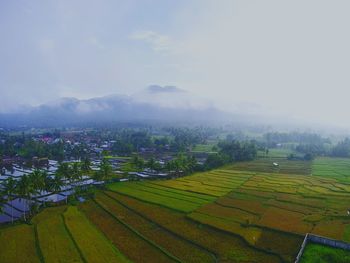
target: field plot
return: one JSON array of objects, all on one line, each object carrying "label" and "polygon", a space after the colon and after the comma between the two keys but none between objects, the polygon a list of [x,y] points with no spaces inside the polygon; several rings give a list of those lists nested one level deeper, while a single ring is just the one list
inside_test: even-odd
[{"label": "field plot", "polygon": [[[273,173],[292,174],[296,174],[309,175],[311,172],[311,161],[287,160],[286,158],[272,157],[268,157],[264,158],[260,158],[256,160],[252,161],[242,162],[234,164],[229,167],[231,169],[243,171],[251,171],[260,172]],[[279,167],[274,167],[273,163],[277,163]]]},{"label": "field plot", "polygon": [[130,209],[140,214],[145,218],[166,229],[170,232],[181,237],[214,254],[218,257],[219,262],[281,262],[281,258],[272,254],[268,251],[264,252],[260,250],[256,250],[241,238],[238,236],[214,229],[187,219],[183,214],[170,209],[165,208],[122,195],[114,193],[114,197]]},{"label": "field plot", "polygon": [[124,223],[128,225],[153,242],[163,249],[167,251],[183,262],[214,262],[215,256],[185,240],[176,236],[138,214],[121,204],[118,200],[118,196],[114,193],[110,192],[106,192],[107,195],[99,194],[96,197],[96,201],[102,206],[117,217]]},{"label": "field plot", "polygon": [[339,182],[344,183],[350,183],[350,159],[342,158],[331,158],[324,157],[320,158],[316,158],[313,162],[312,167],[312,175],[317,176],[329,178],[332,178]]},{"label": "field plot", "polygon": [[183,212],[190,212],[194,210],[200,206],[205,203],[205,200],[200,200],[196,198],[186,197],[187,196],[182,196],[176,193],[167,192],[166,190],[155,190],[149,189],[140,185],[131,183],[125,183],[121,184],[118,183],[107,186],[110,190],[124,194],[144,201],[157,204]]},{"label": "field plot", "polygon": [[66,225],[68,229],[72,235],[84,258],[88,262],[104,262],[108,263],[117,262],[130,262],[121,254],[114,247],[87,219],[77,208],[70,206],[64,214],[64,220]]},{"label": "field plot", "polygon": [[40,260],[36,252],[36,248],[35,235],[33,226],[25,225],[20,225],[16,226],[8,227],[0,229],[0,262],[13,263],[39,263]]},{"label": "field plot", "polygon": [[88,202],[84,203],[80,206],[81,209],[89,219],[93,223],[97,226],[114,245],[127,257],[132,261],[137,262],[154,262],[155,258],[159,262],[177,262],[177,261],[168,256],[157,247],[151,244],[139,235],[130,229],[115,218],[101,207],[92,201]]},{"label": "field plot", "polygon": [[140,200],[156,204],[182,212],[188,213],[200,207],[205,204],[213,201],[218,197],[226,194],[241,185],[253,175],[252,173],[245,173],[233,172],[222,170],[205,173],[199,173],[194,175],[173,180],[161,181],[157,181],[138,183],[131,182],[127,183],[117,183],[109,185],[108,188],[113,191],[133,197]]},{"label": "field plot", "polygon": [[[238,163],[215,170],[196,174],[171,180],[158,180],[135,182],[112,183],[104,190],[98,191],[93,199],[81,204],[77,207],[65,206],[45,209],[31,220],[32,225],[22,225],[0,228],[0,262],[104,262],[187,262],[191,263],[232,262],[293,262],[306,232],[312,233],[339,240],[350,241],[350,232],[348,211],[350,202],[349,160],[321,158],[315,160],[310,171],[311,162],[291,161],[281,158],[263,158],[252,162]],[[305,263],[315,253],[321,253],[319,248],[310,248]],[[273,159],[279,163],[279,170],[271,167]],[[338,252],[332,252],[331,257],[338,261]],[[339,256],[347,259],[347,254]]]},{"label": "field plot", "polygon": [[42,252],[44,258],[46,262],[83,262],[83,261],[78,250],[65,227],[62,215],[66,208],[65,206],[60,206],[62,207],[48,208],[36,216],[32,220],[36,225],[38,235],[39,245]]},{"label": "field plot", "polygon": [[195,211],[196,212],[228,221],[244,223],[248,225],[261,227],[303,235],[307,232],[314,233],[337,239],[343,239],[345,228],[348,223],[347,214],[348,205],[350,201],[350,193],[340,188],[334,188],[333,184],[334,180],[302,175],[258,173],[257,175],[251,177],[238,189],[234,190],[225,196],[220,198],[214,203],[205,205]]},{"label": "field plot", "polygon": [[341,249],[334,248],[326,246],[320,245],[322,244],[309,243],[305,248],[305,249],[301,258],[300,263],[326,263],[331,262],[342,263],[346,263],[350,262],[350,251]]},{"label": "field plot", "polygon": [[298,154],[297,152],[289,148],[270,148],[268,153],[267,155],[265,151],[258,151],[258,157],[271,157],[286,158],[288,155],[293,154]]},{"label": "field plot", "polygon": [[155,181],[156,184],[170,188],[179,189],[184,191],[207,195],[214,197],[219,197],[224,195],[243,184],[247,180],[253,175],[252,173],[238,172],[237,173],[227,170],[217,170],[209,172],[203,173],[199,173],[186,177],[173,180],[163,181]]},{"label": "field plot", "polygon": [[[170,230],[177,233],[183,233],[183,237],[193,240],[194,236],[190,236],[191,230],[184,231],[169,224],[164,213],[161,219],[158,214],[152,214],[143,207],[150,206],[154,209],[153,204],[174,210],[172,213],[180,217],[176,221],[189,223],[188,219],[195,223],[209,226],[241,238],[247,245],[260,251],[275,254],[287,262],[293,261],[297,253],[304,234],[309,232],[337,239],[349,239],[349,234],[347,212],[350,199],[349,186],[332,178],[321,177],[310,175],[311,163],[302,161],[290,161],[281,158],[277,159],[280,167],[279,171],[261,172],[267,170],[271,170],[272,158],[266,158],[257,161],[240,163],[212,171],[193,175],[172,180],[122,184],[110,186],[110,190],[116,192],[114,198],[128,206],[138,204],[133,209],[142,209],[141,214]],[[212,252],[222,257],[227,252],[217,250]],[[175,210],[186,214],[181,216]]]}]

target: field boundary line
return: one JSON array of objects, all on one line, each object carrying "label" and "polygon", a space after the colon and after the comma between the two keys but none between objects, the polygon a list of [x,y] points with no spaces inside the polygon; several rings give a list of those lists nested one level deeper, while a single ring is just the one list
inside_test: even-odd
[{"label": "field boundary line", "polygon": [[243,237],[241,235],[218,228],[212,225],[200,222],[192,218],[188,217],[185,218],[188,220],[194,222],[198,224],[203,225],[209,228],[210,229],[223,233],[229,235],[239,238],[241,241],[249,247],[258,251],[272,255],[277,256],[280,260],[282,262],[286,262],[281,255],[275,252],[269,251],[262,248],[257,247],[252,245]]},{"label": "field boundary line", "polygon": [[125,227],[138,236],[142,239],[144,240],[152,246],[159,250],[168,257],[172,259],[177,262],[182,263],[182,261],[167,251],[163,248],[159,246],[154,242],[147,238],[135,229],[118,218],[112,213],[107,209],[100,204],[99,202],[94,199],[93,200],[100,208],[106,212],[113,218],[123,225]]},{"label": "field boundary line", "polygon": [[[151,182],[148,182],[146,186],[145,184],[145,187],[155,189],[157,189],[161,191],[166,191],[171,193],[180,194],[180,193],[175,192],[172,190],[176,190],[176,189],[159,185]],[[191,197],[199,199],[207,202],[211,202],[213,200],[209,200],[202,197],[200,197],[194,196],[189,194],[192,193],[185,190],[178,190],[176,191],[181,191],[185,193],[181,194],[188,197]],[[165,189],[160,189],[163,188]],[[210,197],[212,196],[207,196]],[[192,194],[194,194],[193,192]],[[203,195],[205,195],[204,193]],[[156,187],[157,186],[159,187]]]},{"label": "field boundary line", "polygon": [[[88,262],[84,256],[75,239],[74,238],[74,237],[70,231],[69,228],[66,223],[65,218],[62,212],[61,217],[61,218],[63,221],[64,228],[65,228],[69,236],[74,244],[74,245],[76,248],[83,262],[88,263]],[[67,210],[66,208],[65,212]]]},{"label": "field boundary line", "polygon": [[165,187],[170,188],[172,189],[186,191],[192,193],[206,195],[210,197],[216,198],[216,199],[222,196],[217,196],[210,194],[196,191],[190,190],[186,190],[182,189],[172,186],[167,186]]},{"label": "field boundary line", "polygon": [[350,243],[347,243],[342,241],[329,238],[309,233],[308,232],[305,236],[304,240],[298,253],[296,258],[295,263],[299,263],[301,259],[305,249],[308,243],[312,243],[319,244],[330,247],[347,250],[349,251],[350,249]]},{"label": "field boundary line", "polygon": [[37,228],[37,224],[34,224],[34,225],[33,229],[34,227],[35,243],[36,251],[38,255],[40,262],[45,263],[45,259],[42,252],[40,245],[40,244]]},{"label": "field boundary line", "polygon": [[246,210],[243,209],[235,206],[226,205],[219,203],[221,201],[217,200],[214,202],[213,203],[215,204],[222,207],[235,209],[239,210],[243,212],[245,212],[252,215],[256,216],[260,218],[262,215],[258,213],[256,213]]},{"label": "field boundary line", "polygon": [[214,252],[209,250],[203,246],[200,245],[191,240],[188,239],[168,229],[162,225],[151,219],[139,212],[132,208],[131,208],[115,198],[109,195],[108,193],[104,192],[103,194],[107,195],[109,197],[114,200],[127,209],[138,215],[148,221],[165,231],[172,235],[189,243],[211,255],[215,261],[216,262],[218,262],[218,255]]},{"label": "field boundary line", "polygon": [[[156,193],[151,191],[151,189],[147,189],[147,190],[136,187],[135,189],[141,191],[148,193],[155,194],[159,195],[163,197],[174,199],[187,202],[192,203],[198,205],[203,205],[203,203],[194,202],[189,200],[183,199],[177,197],[173,197],[162,193]],[[162,191],[164,190],[159,190]],[[145,188],[147,188],[146,186]],[[193,198],[195,198],[194,196]]]},{"label": "field boundary line", "polygon": [[[178,210],[174,208],[163,205],[158,203],[154,203],[137,197],[124,193],[122,193],[109,189],[107,190],[121,195],[127,196],[127,197],[135,199],[141,202],[144,202],[150,204],[159,206],[179,213],[185,214],[185,215],[192,212],[194,210],[188,211]],[[199,205],[198,207],[200,207]]]}]

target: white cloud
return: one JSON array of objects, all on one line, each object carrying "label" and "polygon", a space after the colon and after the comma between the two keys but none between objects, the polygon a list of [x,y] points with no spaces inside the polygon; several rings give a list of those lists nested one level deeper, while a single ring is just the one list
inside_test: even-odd
[{"label": "white cloud", "polygon": [[153,31],[149,30],[144,30],[142,31],[137,31],[133,33],[130,35],[130,39],[136,40],[143,41],[150,45],[153,50],[155,51],[164,52],[171,51],[173,47],[173,43],[170,38],[169,36],[163,35]]}]

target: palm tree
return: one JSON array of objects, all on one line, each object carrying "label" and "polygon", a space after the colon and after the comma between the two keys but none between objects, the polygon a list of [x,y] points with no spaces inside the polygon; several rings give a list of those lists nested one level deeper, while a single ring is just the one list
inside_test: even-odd
[{"label": "palm tree", "polygon": [[[31,200],[32,195],[35,194],[35,190],[31,181],[30,177],[27,175],[23,175],[18,182],[16,186],[17,186],[17,192],[21,200],[25,200],[26,205],[28,206],[28,201]],[[26,207],[24,210],[24,219],[26,222],[26,212],[25,214]]]},{"label": "palm tree", "polygon": [[4,190],[5,195],[6,193],[7,199],[7,203],[11,202],[11,221],[13,224],[13,212],[12,199],[12,195],[15,193],[16,189],[16,180],[15,180],[11,177],[9,177],[3,184]]},{"label": "palm tree", "polygon": [[137,155],[136,154],[133,158],[132,162],[136,168],[140,170],[144,168],[145,164],[143,159]]},{"label": "palm tree", "polygon": [[61,191],[61,189],[64,184],[62,178],[59,174],[54,174],[56,175],[49,180],[49,185],[48,189],[54,193],[57,194]]},{"label": "palm tree", "polygon": [[78,163],[74,163],[71,170],[71,177],[73,181],[78,181],[82,179],[82,174]]},{"label": "palm tree", "polygon": [[89,159],[90,158],[85,158],[81,164],[81,171],[85,172],[87,173],[91,171],[91,163]]},{"label": "palm tree", "polygon": [[3,213],[4,207],[3,207],[7,202],[8,201],[4,198],[5,194],[5,191],[0,191],[0,214]]},{"label": "palm tree", "polygon": [[[50,178],[47,172],[43,170],[40,170],[36,169],[30,174],[29,175],[31,181],[33,185],[34,190],[38,195],[42,194],[43,191],[49,192],[48,186],[49,187]],[[44,204],[45,206],[45,202],[44,200]]]},{"label": "palm tree", "polygon": [[69,180],[70,182],[71,176],[71,171],[70,167],[68,163],[61,163],[58,168],[56,172],[56,174],[58,174],[63,180],[63,178]]},{"label": "palm tree", "polygon": [[34,191],[36,191],[38,195],[39,194],[43,191],[46,190],[46,181],[47,173],[43,171],[37,169],[30,173],[29,176],[31,181],[33,185]]},{"label": "palm tree", "polygon": [[95,179],[98,180],[106,180],[111,178],[112,174],[112,167],[108,161],[108,160],[104,158],[101,162],[99,167],[99,171],[95,174]]}]

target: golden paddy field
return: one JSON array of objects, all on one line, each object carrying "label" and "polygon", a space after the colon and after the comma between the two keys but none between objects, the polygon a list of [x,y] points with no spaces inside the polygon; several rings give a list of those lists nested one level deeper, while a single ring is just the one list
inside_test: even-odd
[{"label": "golden paddy field", "polygon": [[[350,241],[349,218],[347,214],[350,202],[350,173],[346,171],[350,164],[350,160],[320,158],[313,162],[289,161],[285,159],[262,158],[252,162],[239,163],[208,172],[196,174],[176,179],[117,183],[108,185],[107,189],[98,191],[93,199],[75,206],[63,206],[45,209],[33,218],[30,224],[11,226],[1,226],[0,232],[0,262],[293,262],[302,242],[305,233],[312,233],[336,239]],[[281,164],[277,170],[271,164],[277,161]]]}]

